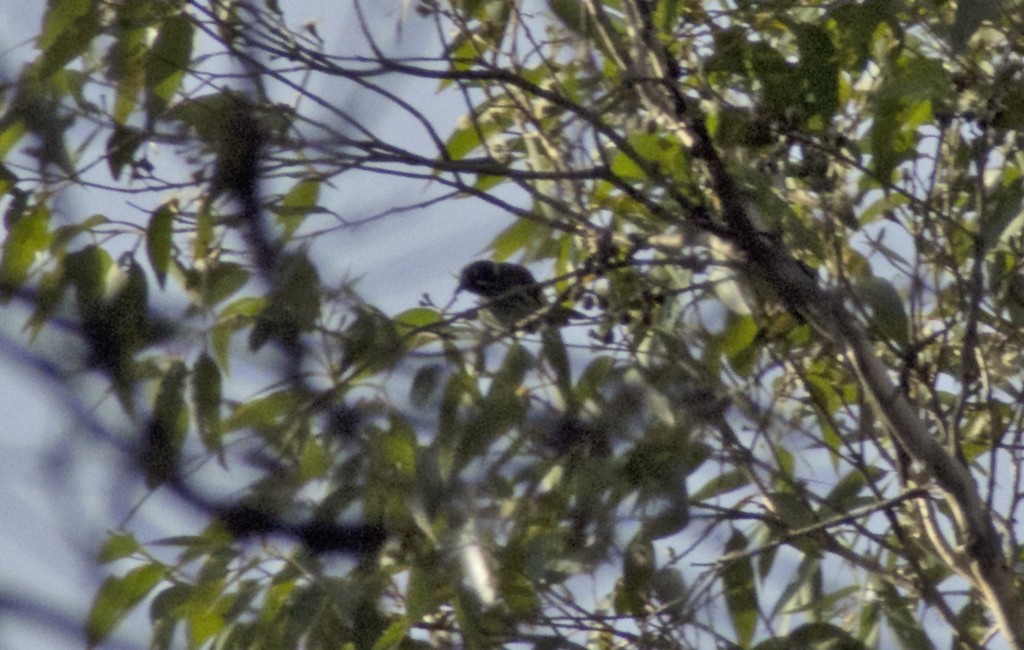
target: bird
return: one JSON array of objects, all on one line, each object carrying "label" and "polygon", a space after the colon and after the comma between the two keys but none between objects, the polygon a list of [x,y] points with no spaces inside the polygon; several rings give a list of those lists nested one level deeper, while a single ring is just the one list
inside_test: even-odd
[{"label": "bird", "polygon": [[519,264],[494,262],[489,260],[477,260],[464,267],[461,272],[458,291],[464,290],[483,298],[481,309],[485,314],[484,320],[505,330],[526,329],[532,332],[540,322],[562,326],[571,318],[583,316],[577,311],[559,305],[549,306],[539,285],[531,271]]}]

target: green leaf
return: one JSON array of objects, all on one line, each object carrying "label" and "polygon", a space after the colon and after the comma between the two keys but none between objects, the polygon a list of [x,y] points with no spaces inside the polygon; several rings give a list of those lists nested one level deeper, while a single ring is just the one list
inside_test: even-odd
[{"label": "green leaf", "polygon": [[81,234],[95,234],[95,229],[97,226],[109,224],[110,220],[106,217],[99,214],[95,214],[82,221],[72,224],[59,227],[53,231],[53,238],[50,247],[50,253],[57,253],[64,250],[68,244]]},{"label": "green leaf", "polygon": [[483,121],[478,119],[474,121],[467,121],[458,125],[447,140],[445,150],[448,159],[456,161],[464,158],[482,145],[481,137],[485,138],[501,131],[501,126],[493,121]]},{"label": "green leaf", "polygon": [[217,316],[217,323],[210,333],[210,343],[218,362],[225,372],[229,371],[231,360],[230,352],[233,335],[239,330],[250,325],[266,307],[268,300],[264,297],[249,296],[236,299],[224,307]]},{"label": "green leaf", "polygon": [[200,277],[200,284],[199,301],[202,306],[211,307],[230,297],[238,291],[249,281],[251,274],[243,265],[232,262],[220,262],[211,265],[209,269]]},{"label": "green leaf", "polygon": [[78,23],[89,11],[93,4],[92,0],[54,0],[49,3],[49,7],[44,16],[42,29],[36,41],[37,48],[44,52],[49,48],[59,43],[68,31],[73,32]]},{"label": "green leaf", "polygon": [[541,339],[544,358],[555,374],[556,385],[564,402],[569,404],[573,398],[571,375],[568,356],[565,344],[558,329],[554,327],[544,327],[541,332]]},{"label": "green leaf", "polygon": [[408,608],[406,613],[411,620],[418,621],[423,616],[435,610],[450,594],[452,586],[448,572],[439,567],[436,559],[429,555],[416,561],[411,567],[407,590]]},{"label": "green leaf", "polygon": [[599,355],[591,361],[581,374],[576,386],[576,399],[581,403],[589,399],[596,399],[601,395],[601,391],[612,377],[612,372],[615,367],[615,358],[605,355]]},{"label": "green leaf", "polygon": [[115,124],[113,131],[106,144],[107,162],[113,178],[118,181],[124,166],[134,162],[135,153],[141,145],[145,143],[145,135],[140,130],[120,124]]},{"label": "green leaf", "polygon": [[850,633],[835,625],[825,622],[812,622],[796,628],[788,635],[784,648],[806,648],[810,650],[865,650],[867,646],[860,641],[852,637]]},{"label": "green leaf", "polygon": [[401,616],[396,619],[392,620],[385,631],[380,635],[373,645],[372,650],[397,650],[404,647],[403,643],[406,639],[410,630],[410,620],[419,620],[410,616]]},{"label": "green leaf", "polygon": [[264,428],[272,425],[282,418],[286,417],[295,407],[295,399],[291,392],[286,390],[282,390],[242,403],[224,423],[224,431],[232,431],[247,428]]},{"label": "green leaf", "polygon": [[185,13],[173,13],[164,20],[150,52],[146,59],[145,84],[147,95],[147,110],[151,122],[164,111],[179,88],[184,75],[190,66],[194,31],[191,21]]},{"label": "green leaf", "polygon": [[325,452],[324,447],[312,438],[308,438],[303,443],[301,453],[299,457],[298,476],[299,480],[303,482],[307,482],[311,480],[325,477],[331,465],[330,459]]},{"label": "green leaf", "polygon": [[187,369],[184,363],[175,359],[165,373],[156,396],[151,417],[142,445],[140,461],[145,472],[147,485],[154,487],[176,476],[178,471],[178,458],[183,444],[188,421],[188,414],[184,395]]},{"label": "green leaf", "polygon": [[[115,123],[125,125],[138,103],[139,95],[144,86],[145,74],[144,66],[147,58],[146,31],[145,27],[129,27],[116,30],[114,43],[107,54],[110,78],[117,81],[114,105],[112,113]],[[115,22],[116,26],[129,23],[130,19]]]},{"label": "green leaf", "polygon": [[899,193],[880,193],[881,195],[864,208],[860,213],[857,219],[859,225],[866,225],[876,221],[880,218],[884,217],[900,207],[909,203],[909,199],[906,195]]},{"label": "green leaf", "polygon": [[873,97],[874,109],[872,126],[867,138],[872,156],[872,167],[881,183],[887,183],[898,166],[911,158],[916,150],[918,138],[918,127],[932,119],[936,110],[945,110],[957,93],[951,82],[949,73],[940,62],[922,57],[914,57],[900,63],[886,79]]},{"label": "green leaf", "polygon": [[528,370],[534,366],[536,360],[523,345],[513,345],[507,352],[500,368],[494,375],[487,397],[499,399],[505,397],[514,395],[518,393]]},{"label": "green leaf", "polygon": [[750,64],[755,74],[763,86],[763,103],[759,110],[766,112],[769,118],[778,120],[792,119],[793,115],[804,117],[804,86],[802,76],[798,68],[790,64],[782,54],[769,44],[757,43],[750,48]]},{"label": "green leaf", "polygon": [[623,579],[626,586],[631,589],[641,589],[646,588],[654,573],[655,565],[655,553],[653,543],[641,533],[637,533],[628,544],[623,555]]},{"label": "green leaf", "polygon": [[725,106],[708,116],[708,128],[718,142],[724,147],[762,147],[774,143],[774,138],[770,129],[770,123],[761,116],[745,109]]},{"label": "green leaf", "polygon": [[[722,571],[721,577],[725,590],[726,603],[733,625],[738,637],[740,646],[748,646],[756,628],[758,611],[757,590],[753,569],[749,556],[729,562]],[[724,549],[726,554],[746,550],[748,543],[747,539],[739,530],[734,530]]]},{"label": "green leaf", "polygon": [[20,189],[14,189],[11,199],[4,213],[3,222],[4,227],[9,231],[12,227],[20,221],[25,214],[29,206],[29,201],[31,194],[27,191]]},{"label": "green leaf", "polygon": [[720,348],[735,369],[742,374],[746,375],[752,368],[755,358],[755,350],[751,347],[757,336],[758,326],[751,314],[738,314],[734,312],[730,312],[727,317],[727,325],[719,340]]},{"label": "green leaf", "polygon": [[494,253],[495,261],[506,261],[516,253],[527,248],[533,242],[548,239],[551,233],[550,228],[534,219],[520,218],[515,221],[492,240],[489,247]]},{"label": "green leaf", "polygon": [[1002,130],[1012,131],[1024,129],[1024,84],[1015,79],[1010,79],[1003,84],[997,95],[998,99],[994,98],[989,101],[997,101],[1000,109],[992,118],[992,126]]},{"label": "green leaf", "polygon": [[[674,176],[684,183],[689,183],[692,179],[692,175],[689,152],[677,139],[665,137],[658,133],[649,133],[645,131],[633,131],[628,136],[628,141],[632,148],[642,161],[655,167],[663,172]],[[630,163],[624,163],[619,169],[629,176],[640,178],[645,175],[638,163],[630,159]]]},{"label": "green leaf", "polygon": [[486,631],[483,627],[487,620],[476,596],[466,589],[460,589],[454,600],[454,609],[464,647],[470,650],[481,650],[492,647],[493,644],[488,642]]},{"label": "green leaf", "polygon": [[83,248],[66,256],[63,271],[63,281],[75,287],[76,291],[76,302],[79,312],[85,320],[95,318],[103,301],[104,286],[108,271],[113,264],[113,260],[105,250],[97,246],[90,245]]},{"label": "green leaf", "polygon": [[279,204],[272,206],[272,211],[277,215],[278,221],[283,227],[283,235],[285,239],[289,239],[309,215],[318,208],[319,194],[321,182],[315,179],[303,179],[294,185],[285,195]]},{"label": "green leaf", "polygon": [[52,236],[48,228],[51,215],[49,210],[43,206],[38,206],[28,214],[16,219],[15,223],[9,228],[2,250],[2,260],[0,260],[0,300],[5,302],[13,292],[21,287],[27,276],[29,269],[36,260],[39,253],[47,249],[52,241]]},{"label": "green leaf", "polygon": [[508,176],[497,174],[477,174],[477,180],[473,183],[473,187],[480,192],[487,192],[501,184],[508,182],[509,180]]},{"label": "green leaf", "polygon": [[429,364],[418,369],[413,378],[412,385],[410,391],[410,400],[413,405],[417,407],[424,407],[435,394],[441,385],[441,380],[445,373],[445,367],[441,364]]},{"label": "green leaf", "polygon": [[179,620],[172,618],[154,620],[152,626],[152,631],[150,639],[150,650],[174,650],[174,646]]},{"label": "green leaf", "polygon": [[548,0],[548,6],[551,11],[561,22],[567,28],[578,35],[589,38],[593,35],[594,25],[585,5],[577,0]]},{"label": "green leaf", "polygon": [[165,285],[167,273],[170,264],[175,206],[174,201],[163,204],[155,210],[150,219],[146,234],[146,248],[149,261],[156,275],[157,281],[162,289]]},{"label": "green leaf", "polygon": [[194,585],[178,583],[161,590],[153,598],[150,604],[149,611],[150,619],[155,621],[161,619],[176,618],[187,604],[195,590]]},{"label": "green leaf", "polygon": [[343,346],[345,365],[362,366],[365,372],[372,372],[390,367],[399,357],[402,351],[401,340],[392,321],[375,310],[363,309],[350,327],[345,331]]},{"label": "green leaf", "polygon": [[379,439],[373,451],[373,462],[379,466],[381,471],[385,472],[394,477],[407,478],[412,478],[415,468],[417,449],[417,442],[414,433],[400,422],[396,422],[392,428],[380,434]]},{"label": "green leaf", "polygon": [[451,467],[452,453],[459,440],[459,418],[460,406],[467,401],[473,401],[479,398],[475,381],[465,370],[450,374],[444,390],[438,409],[438,440],[440,451],[438,465],[446,476]]},{"label": "green leaf", "polygon": [[206,143],[216,143],[222,138],[228,123],[229,117],[237,106],[238,101],[230,90],[181,100],[174,105],[168,113],[168,118],[177,121],[194,130],[202,141]]},{"label": "green leaf", "polygon": [[904,348],[909,344],[909,320],[905,310],[904,300],[892,284],[885,280],[874,277],[863,277],[858,280],[854,288],[857,295],[869,307],[871,316],[870,323],[873,330],[885,340]]},{"label": "green leaf", "polygon": [[39,78],[48,78],[70,61],[84,52],[95,37],[99,35],[101,25],[100,18],[99,4],[93,0],[55,0],[49,3],[49,7],[43,18],[42,30],[36,42],[37,47],[42,53]]},{"label": "green leaf", "polygon": [[196,217],[194,240],[192,244],[193,257],[198,260],[202,259],[205,260],[211,257],[211,248],[213,245],[215,231],[214,226],[214,219],[211,209],[211,202],[204,201],[197,212]]},{"label": "green leaf", "polygon": [[992,191],[988,204],[988,208],[983,215],[979,228],[986,253],[999,243],[1010,240],[1016,236],[1024,225],[1024,212],[1021,207],[1024,202],[1024,190],[1019,173],[1006,173],[999,186]]},{"label": "green leaf", "polygon": [[687,607],[687,599],[688,589],[681,571],[677,568],[665,566],[657,569],[651,581],[653,590],[658,599],[669,606],[666,611],[675,614],[684,614]]},{"label": "green leaf", "polygon": [[699,489],[692,496],[692,501],[697,502],[704,501],[714,497],[720,496],[734,490],[749,484],[749,480],[744,472],[737,470],[732,470],[715,475],[710,479]]},{"label": "green leaf", "polygon": [[902,647],[919,649],[933,648],[934,646],[922,626],[922,621],[916,609],[917,601],[907,598],[896,590],[888,580],[880,580],[875,583],[876,591],[881,595],[882,611],[893,634]]},{"label": "green leaf", "polygon": [[525,398],[521,390],[526,371],[534,366],[535,360],[526,348],[520,345],[515,345],[508,350],[501,367],[494,375],[489,389],[486,395],[476,403],[477,408],[473,410],[472,415],[459,430],[462,438],[458,446],[456,458],[456,467],[462,467],[484,453],[495,441],[501,435],[520,422],[526,410]]},{"label": "green leaf", "polygon": [[8,215],[13,213],[20,216],[28,205],[30,196],[30,192],[15,187],[20,179],[5,165],[0,162],[0,196],[5,196],[9,193],[12,197],[4,214],[3,222],[5,227],[9,227],[13,221]]},{"label": "green leaf", "polygon": [[499,577],[500,581],[499,590],[503,603],[507,605],[510,611],[520,620],[534,620],[542,610],[542,606],[536,585],[525,575],[518,571],[504,571]]},{"label": "green leaf", "polygon": [[396,330],[399,336],[404,337],[429,327],[441,321],[441,315],[436,309],[425,307],[417,307],[405,311],[395,316],[393,320],[396,326]]},{"label": "green leaf", "polygon": [[789,530],[796,530],[810,526],[818,522],[813,512],[801,497],[791,492],[780,491],[769,494],[774,513]]},{"label": "green leaf", "polygon": [[103,316],[104,325],[117,344],[127,355],[131,355],[139,344],[144,343],[149,336],[148,325],[148,284],[144,272],[139,264],[132,258],[122,273],[116,275],[118,282],[108,282],[108,294],[106,312]]},{"label": "green leaf", "polygon": [[145,598],[149,593],[166,575],[166,567],[156,564],[150,564],[135,568],[122,577],[109,577],[101,586],[89,612],[86,623],[86,634],[88,647],[93,648],[106,639],[127,614]]},{"label": "green leaf", "polygon": [[893,172],[899,163],[906,158],[912,148],[913,144],[902,130],[903,124],[900,113],[900,105],[898,101],[891,100],[883,102],[879,102],[869,135],[869,139],[872,155],[872,165],[873,171],[883,184],[888,183],[892,177]]},{"label": "green leaf", "polygon": [[134,535],[127,533],[117,533],[111,534],[98,553],[97,560],[99,563],[104,564],[128,557],[140,549],[141,547]]},{"label": "green leaf", "polygon": [[871,59],[871,45],[877,29],[881,23],[888,23],[891,29],[897,30],[899,26],[891,15],[899,9],[887,0],[868,0],[860,4],[837,3],[826,13],[830,21],[821,20],[821,24],[834,23],[836,30],[837,52],[841,54],[843,66],[856,71],[863,70]]},{"label": "green leaf", "polygon": [[663,539],[676,534],[685,528],[689,523],[690,519],[688,495],[685,490],[685,483],[682,483],[682,489],[677,489],[663,495],[662,499],[654,500],[657,510],[645,518],[642,529],[645,536],[653,540]]},{"label": "green leaf", "polygon": [[818,129],[823,128],[829,122],[839,106],[839,69],[836,49],[827,31],[817,24],[801,23],[793,26],[800,52],[800,62],[799,69],[802,77],[804,94],[803,99],[811,115],[818,116],[821,120]]},{"label": "green leaf", "polygon": [[319,276],[316,268],[305,254],[294,254],[283,258],[277,275],[273,292],[271,296],[271,307],[286,312],[291,323],[302,332],[312,329],[320,315],[320,289]]},{"label": "green leaf", "polygon": [[878,467],[869,466],[859,470],[852,470],[839,480],[833,488],[823,500],[823,508],[832,512],[825,515],[842,514],[859,505],[856,501],[858,496],[865,486],[866,481],[875,482],[885,476],[886,471]]},{"label": "green leaf", "polygon": [[195,363],[192,373],[192,401],[195,412],[200,437],[206,448],[218,454],[223,464],[223,445],[221,439],[221,419],[220,415],[222,383],[220,371],[214,359],[204,352]]},{"label": "green leaf", "polygon": [[971,0],[957,3],[954,23],[950,32],[950,43],[955,53],[959,54],[964,50],[971,37],[985,20],[995,20],[999,15],[1001,3],[997,0]]},{"label": "green leaf", "polygon": [[10,115],[11,119],[8,127],[8,120],[0,121],[0,155],[5,156],[28,132],[24,121],[20,117],[12,112]]},{"label": "green leaf", "polygon": [[726,73],[738,75],[744,75],[748,74],[747,65],[750,55],[750,50],[745,29],[737,27],[731,27],[724,29],[715,29],[712,33],[713,43],[712,51],[706,63],[706,69],[711,73]]},{"label": "green leaf", "polygon": [[211,608],[205,608],[191,613],[188,617],[188,627],[190,647],[201,647],[204,643],[207,640],[224,629],[225,622],[221,613]]},{"label": "green leaf", "polygon": [[615,606],[617,611],[628,613],[634,616],[639,617],[643,615],[649,596],[650,583],[655,571],[655,554],[653,544],[642,533],[635,536],[627,546],[623,554],[623,563],[622,580],[616,591],[615,598]]},{"label": "green leaf", "polygon": [[645,180],[647,175],[643,168],[630,156],[620,150],[613,155],[610,168],[610,172],[615,176],[626,181],[632,181]]}]

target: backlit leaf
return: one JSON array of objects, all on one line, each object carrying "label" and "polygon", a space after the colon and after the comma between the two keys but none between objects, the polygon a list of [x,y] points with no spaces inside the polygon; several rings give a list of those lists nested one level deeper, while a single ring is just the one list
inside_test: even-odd
[{"label": "backlit leaf", "polygon": [[106,639],[116,627],[149,593],[165,577],[166,568],[157,564],[149,564],[132,569],[124,576],[107,578],[100,588],[89,612],[86,623],[86,634],[88,647],[93,648]]},{"label": "backlit leaf", "polygon": [[2,250],[2,260],[0,260],[0,297],[8,298],[12,292],[20,288],[27,276],[29,269],[36,260],[38,255],[50,245],[51,235],[49,230],[50,212],[47,208],[40,206],[26,215],[19,217],[9,228]]}]

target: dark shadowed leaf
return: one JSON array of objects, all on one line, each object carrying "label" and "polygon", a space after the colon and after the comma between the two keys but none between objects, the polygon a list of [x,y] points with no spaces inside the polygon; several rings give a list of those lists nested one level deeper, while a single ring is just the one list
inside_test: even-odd
[{"label": "dark shadowed leaf", "polygon": [[149,422],[144,432],[144,437],[140,444],[140,460],[146,476],[147,484],[153,487],[175,477],[179,470],[179,457],[184,440],[188,419],[185,397],[185,382],[188,372],[184,363],[176,359],[165,373],[159,387]]},{"label": "dark shadowed leaf", "polygon": [[84,52],[99,33],[101,11],[97,4],[89,0],[57,0],[50,3],[43,20],[43,27],[36,45],[43,53],[42,62],[39,72],[42,77],[47,77]]},{"label": "dark shadowed leaf", "polygon": [[857,294],[870,309],[871,324],[876,333],[884,339],[902,347],[906,345],[909,339],[909,322],[906,312],[904,299],[891,283],[876,277],[864,277],[859,280],[856,287]]},{"label": "dark shadowed leaf", "polygon": [[183,13],[173,13],[166,18],[160,26],[156,40],[146,60],[145,83],[147,94],[147,111],[151,120],[156,118],[169,104],[180,86],[191,61],[194,28],[189,17]]},{"label": "dark shadowed leaf", "polygon": [[192,370],[191,397],[201,440],[208,449],[218,454],[223,463],[223,445],[221,439],[221,373],[214,359],[204,352],[196,362]]},{"label": "dark shadowed leaf", "polygon": [[[749,557],[728,562],[722,572],[722,578],[725,588],[726,604],[735,630],[741,645],[747,645],[752,638],[757,624],[758,611],[757,588],[754,577],[754,572]],[[724,549],[726,553],[747,550],[748,539],[737,530],[733,532]]]},{"label": "dark shadowed leaf", "polygon": [[155,210],[152,215],[147,230],[146,249],[150,263],[154,270],[158,283],[161,288],[165,286],[167,274],[171,258],[172,236],[175,210],[173,204],[165,203]]}]

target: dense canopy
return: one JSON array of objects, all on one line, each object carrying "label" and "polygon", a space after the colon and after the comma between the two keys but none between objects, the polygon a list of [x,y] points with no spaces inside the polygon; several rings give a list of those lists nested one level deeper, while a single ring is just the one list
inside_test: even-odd
[{"label": "dense canopy", "polygon": [[[113,639],[126,616],[148,616],[152,647],[257,648],[816,648],[1024,646],[1021,562],[1024,300],[1021,128],[1024,124],[1024,16],[1014,2],[751,0],[415,0],[312,4],[285,0],[49,0],[30,62],[0,90],[0,190],[4,212],[0,293],[23,329],[19,361],[53,377],[53,400],[76,420],[70,435],[116,450],[132,469],[116,499],[132,501],[129,516],[111,522],[97,560],[109,570],[83,625],[90,647]],[[403,291],[427,282],[418,258],[396,246],[428,235],[427,213],[457,241],[481,212],[507,220],[483,256],[506,265],[474,267],[434,241],[419,253],[446,266],[455,300],[434,290],[404,304],[362,290],[386,258]],[[168,514],[158,535],[150,524],[170,502],[203,519],[197,531]],[[370,223],[390,233],[369,250],[354,235]],[[510,295],[540,306],[501,318]]]}]

